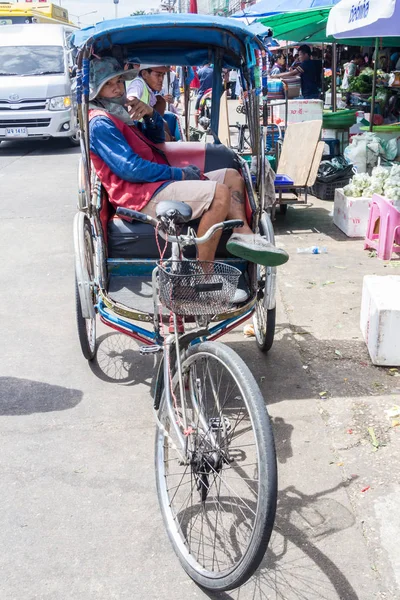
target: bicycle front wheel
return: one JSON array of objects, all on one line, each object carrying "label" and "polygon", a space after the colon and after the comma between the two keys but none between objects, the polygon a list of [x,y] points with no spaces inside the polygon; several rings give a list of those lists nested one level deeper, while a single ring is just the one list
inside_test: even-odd
[{"label": "bicycle front wheel", "polygon": [[[169,410],[164,392],[159,411],[159,425],[156,435],[155,461],[158,496],[164,521],[171,541],[183,567],[193,580],[201,586],[212,591],[226,591],[238,587],[247,581],[259,565],[266,551],[274,523],[277,493],[277,475],[275,449],[271,425],[259,387],[249,369],[234,351],[220,343],[204,342],[189,349],[182,363],[182,387],[176,374],[172,380],[173,410]],[[183,450],[175,423],[184,435],[187,447]]]}]

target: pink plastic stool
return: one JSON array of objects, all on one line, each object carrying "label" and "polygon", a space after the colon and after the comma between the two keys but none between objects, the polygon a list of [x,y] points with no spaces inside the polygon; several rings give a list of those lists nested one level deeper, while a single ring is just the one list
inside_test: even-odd
[{"label": "pink plastic stool", "polygon": [[395,208],[387,199],[375,193],[372,198],[366,235],[365,240],[364,249],[371,248],[376,249],[378,258],[385,260],[390,260],[393,252],[400,253],[400,211]]}]

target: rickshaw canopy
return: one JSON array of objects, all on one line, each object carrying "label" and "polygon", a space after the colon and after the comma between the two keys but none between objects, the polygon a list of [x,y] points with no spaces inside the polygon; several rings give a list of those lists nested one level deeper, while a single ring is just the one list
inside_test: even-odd
[{"label": "rickshaw canopy", "polygon": [[94,54],[105,53],[116,47],[123,47],[126,59],[133,62],[152,64],[199,65],[207,61],[213,62],[214,51],[218,51],[222,65],[236,67],[245,62],[250,67],[255,65],[255,55],[254,50],[263,48],[257,36],[245,25],[233,19],[208,15],[188,14],[153,14],[103,21],[74,33],[71,42],[77,49],[87,45],[91,46]]}]

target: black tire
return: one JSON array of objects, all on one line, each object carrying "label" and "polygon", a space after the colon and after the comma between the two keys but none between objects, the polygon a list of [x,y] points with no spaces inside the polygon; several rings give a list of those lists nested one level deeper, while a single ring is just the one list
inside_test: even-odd
[{"label": "black tire", "polygon": [[78,132],[76,134],[67,138],[66,137],[66,142],[69,147],[79,147],[80,145],[80,140]]},{"label": "black tire", "polygon": [[75,294],[76,316],[76,320],[79,340],[82,352],[84,356],[88,361],[92,361],[96,354],[96,342],[93,346],[90,342],[87,327],[87,323],[90,319],[85,319],[82,314],[80,298],[78,289],[78,285],[75,278]]},{"label": "black tire", "polygon": [[[85,318],[83,315],[77,277],[75,275],[75,292],[76,322],[80,344],[84,357],[89,361],[93,360],[96,354],[96,315],[92,318]],[[83,226],[83,235],[84,255],[82,259],[86,273],[85,277],[91,282],[90,286],[93,304],[95,304],[94,291],[94,263],[93,248],[90,224],[86,219]]]},{"label": "black tire", "polygon": [[[270,298],[266,298],[266,293],[271,293],[269,280],[276,277],[276,268],[267,267],[258,267],[258,284],[257,301],[253,315],[253,324],[256,343],[258,347],[262,352],[267,353],[272,347],[274,340],[276,324],[276,307],[268,309],[267,304]],[[260,222],[260,233],[268,239],[271,243],[275,243],[272,225],[267,215],[263,212]],[[272,291],[275,296],[275,287],[273,284]]]},{"label": "black tire", "polygon": [[263,295],[262,298],[258,300],[253,316],[253,323],[256,343],[258,348],[263,352],[266,353],[272,348],[274,341],[276,322],[276,308],[267,310],[265,307]]},{"label": "black tire", "polygon": [[[233,350],[217,342],[205,342],[190,347],[182,363],[183,387],[186,402],[187,442],[186,462],[180,442],[176,443],[176,426],[183,432],[183,412],[181,408],[178,375],[174,376],[172,383],[174,394],[173,412],[169,411],[164,391],[159,412],[159,426],[156,433],[155,460],[157,491],[163,518],[171,543],[185,571],[201,587],[214,592],[228,591],[243,585],[257,569],[265,554],[274,524],[277,496],[277,473],[275,449],[272,430],[265,404],[257,383],[246,364]],[[219,412],[212,411],[211,406],[214,400]],[[214,543],[211,557],[205,555],[211,553],[209,540]],[[246,414],[237,407],[242,403]],[[209,375],[210,387],[206,384]]]}]

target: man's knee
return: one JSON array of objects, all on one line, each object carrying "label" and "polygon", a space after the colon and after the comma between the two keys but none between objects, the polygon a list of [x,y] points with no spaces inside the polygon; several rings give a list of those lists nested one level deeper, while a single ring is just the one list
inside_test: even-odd
[{"label": "man's knee", "polygon": [[231,168],[227,168],[229,169],[226,169],[225,182],[229,185],[243,185],[244,183],[243,179],[239,172],[235,169]]}]

